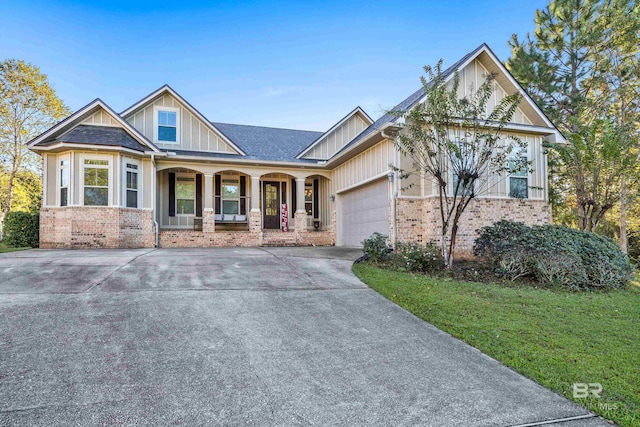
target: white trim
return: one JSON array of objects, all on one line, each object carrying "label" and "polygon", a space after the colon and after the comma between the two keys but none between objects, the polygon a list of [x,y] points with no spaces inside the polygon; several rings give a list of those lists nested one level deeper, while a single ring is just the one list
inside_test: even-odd
[{"label": "white trim", "polygon": [[371,177],[336,191],[336,194],[338,194],[346,192],[356,188],[367,184],[378,180],[384,177],[388,177],[388,175],[391,171],[391,169],[388,169],[388,170],[379,174],[375,175]]},{"label": "white trim", "polygon": [[98,207],[119,207],[114,205],[114,195],[113,188],[115,183],[113,171],[114,166],[113,164],[114,160],[112,155],[96,154],[83,154],[79,155],[80,167],[81,172],[78,177],[80,183],[79,206],[85,206],[84,201],[84,191],[85,185],[84,180],[85,160],[105,160],[108,162],[108,166],[98,165],[86,165],[86,167],[99,168],[103,168],[108,170],[108,202],[106,206],[95,206]]},{"label": "white trim", "polygon": [[205,117],[193,107],[181,96],[168,85],[165,85],[148,95],[144,98],[120,113],[121,117],[126,117],[137,110],[140,107],[147,104],[154,99],[166,92],[170,94],[177,99],[180,104],[193,115],[197,117],[202,122],[219,137],[229,145],[241,155],[245,156],[247,154],[230,140],[220,131]]},{"label": "white trim", "polygon": [[[71,156],[67,152],[67,154],[56,156],[56,188],[55,207],[61,207],[61,195],[62,183],[61,174],[63,169],[66,169],[68,174],[67,181],[67,203],[65,207],[70,206],[71,192],[70,184],[72,179],[70,165],[71,167]],[[62,167],[61,163],[66,160],[68,162],[67,167]]]},{"label": "white trim", "polygon": [[53,144],[46,147],[38,148],[38,151],[51,151],[55,150],[59,148],[70,149],[77,149],[89,151],[99,150],[124,152],[134,154],[141,156],[145,154],[150,154],[154,152],[146,152],[144,153],[124,147],[118,146],[92,145],[88,144],[72,143],[58,142],[60,143]]},{"label": "white trim", "polygon": [[[368,122],[369,127],[373,122],[372,119],[358,106],[348,114],[341,120],[328,130],[319,137],[310,145],[302,152],[296,156],[297,160],[301,158],[319,144],[327,137],[339,127],[350,119],[355,115],[359,113],[365,117],[365,122]],[[351,139],[352,140],[354,139],[368,128],[365,128]]]},{"label": "white trim", "polygon": [[[142,162],[140,160],[122,156],[123,167],[121,193],[122,201],[123,199],[122,207],[133,209],[141,209],[143,202],[143,193],[144,171]],[[127,191],[129,190],[127,186],[127,172],[132,172],[137,174],[137,193],[137,208],[132,208],[127,206]],[[126,164],[132,164],[138,167],[137,169],[130,169]]]},{"label": "white trim", "polygon": [[[153,141],[155,144],[172,145],[181,145],[181,134],[182,130],[181,113],[181,109],[173,107],[157,106],[153,105]],[[159,125],[158,120],[158,113],[162,111],[163,112],[172,112],[176,114],[176,141],[167,141],[158,139],[158,129]]]}]

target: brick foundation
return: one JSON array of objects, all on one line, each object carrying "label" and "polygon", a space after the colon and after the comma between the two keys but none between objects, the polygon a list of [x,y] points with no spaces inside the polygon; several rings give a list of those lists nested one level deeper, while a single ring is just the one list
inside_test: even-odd
[{"label": "brick foundation", "polygon": [[152,214],[152,210],[110,207],[58,207],[54,208],[42,208],[40,214],[40,248],[131,248],[154,247],[155,243]]},{"label": "brick foundation", "polygon": [[[482,227],[490,225],[501,220],[510,220],[524,223],[528,225],[539,225],[548,224],[552,222],[551,207],[548,202],[539,200],[516,199],[477,198],[473,200],[466,209],[460,221],[456,244],[456,254],[461,255],[472,255],[473,244],[477,236],[477,230]],[[440,242],[441,224],[439,200],[436,196],[431,198],[419,199],[398,198],[396,202],[397,228],[397,240],[402,241],[424,242],[431,241]]]}]

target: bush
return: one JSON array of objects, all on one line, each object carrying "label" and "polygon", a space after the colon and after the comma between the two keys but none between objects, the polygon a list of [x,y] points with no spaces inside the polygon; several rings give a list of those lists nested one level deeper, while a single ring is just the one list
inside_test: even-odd
[{"label": "bush", "polygon": [[392,268],[402,271],[421,273],[434,273],[439,272],[443,269],[444,264],[440,249],[435,243],[420,244],[412,242],[398,242],[395,250],[389,259],[389,263]]},{"label": "bush", "polygon": [[474,254],[484,258],[495,266],[495,272],[512,280],[526,275],[546,285],[558,285],[576,290],[591,289],[614,289],[624,287],[633,278],[633,269],[628,257],[622,253],[614,241],[604,236],[556,225],[549,225],[529,227],[523,224],[506,221],[501,221],[491,226],[482,228],[474,246]]},{"label": "bush", "polygon": [[39,213],[19,212],[8,212],[4,220],[4,243],[10,246],[17,247],[39,247]]},{"label": "bush", "polygon": [[380,264],[387,260],[392,249],[387,243],[388,237],[377,232],[375,232],[368,239],[363,240],[363,251],[367,259],[375,263]]}]

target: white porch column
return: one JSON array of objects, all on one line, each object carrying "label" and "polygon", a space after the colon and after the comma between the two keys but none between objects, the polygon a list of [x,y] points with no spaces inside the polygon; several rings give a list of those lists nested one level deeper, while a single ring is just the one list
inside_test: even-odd
[{"label": "white porch column", "polygon": [[251,176],[251,212],[260,212],[260,176]]},{"label": "white porch column", "polygon": [[206,233],[215,232],[215,214],[213,206],[213,174],[204,174],[204,193],[203,226],[202,230]]},{"label": "white porch column", "polygon": [[213,174],[204,174],[204,210],[213,210]]},{"label": "white porch column", "polygon": [[296,178],[296,202],[297,200],[296,212],[301,212],[306,214],[305,205],[305,184],[306,178]]}]

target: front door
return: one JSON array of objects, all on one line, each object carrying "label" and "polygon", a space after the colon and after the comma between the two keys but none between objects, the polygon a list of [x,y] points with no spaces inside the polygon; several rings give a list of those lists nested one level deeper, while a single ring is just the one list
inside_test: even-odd
[{"label": "front door", "polygon": [[280,182],[271,182],[265,181],[263,184],[263,196],[264,218],[264,228],[269,229],[280,229]]}]

